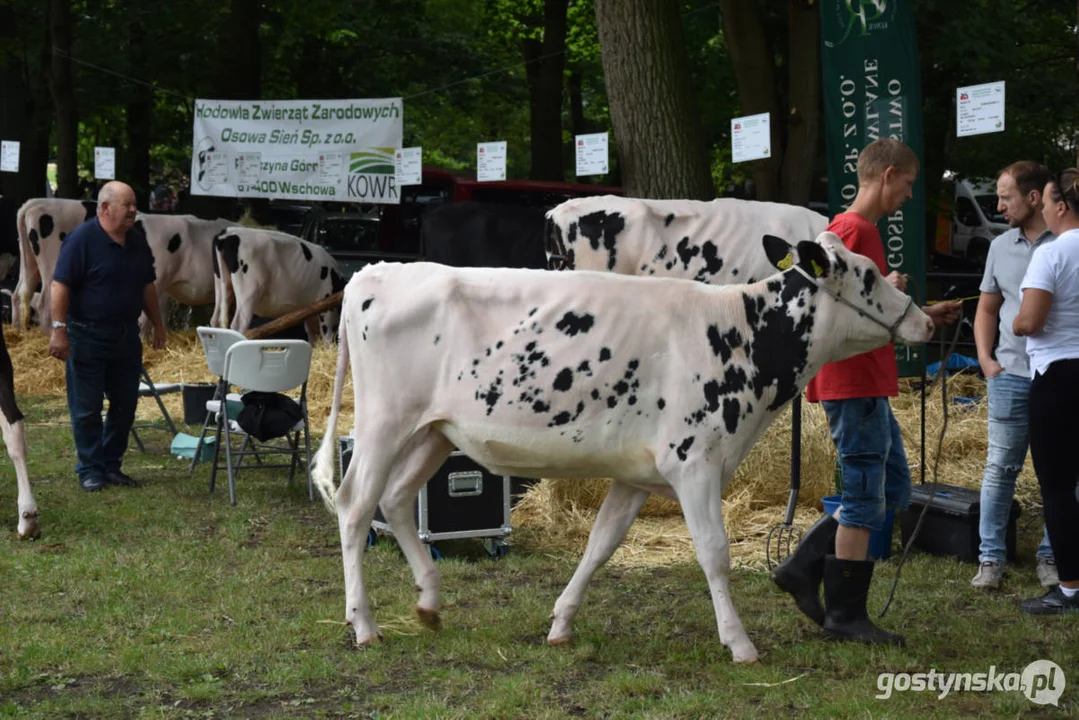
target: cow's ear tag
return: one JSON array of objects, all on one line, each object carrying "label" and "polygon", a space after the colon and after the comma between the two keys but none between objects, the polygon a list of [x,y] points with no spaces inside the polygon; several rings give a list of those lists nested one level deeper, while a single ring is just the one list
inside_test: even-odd
[{"label": "cow's ear tag", "polygon": [[789,269],[794,265],[794,260],[793,253],[789,253],[785,256],[776,263],[777,268],[784,271]]},{"label": "cow's ear tag", "polygon": [[825,273],[822,267],[814,260],[810,261],[814,276],[817,278],[823,277]]}]

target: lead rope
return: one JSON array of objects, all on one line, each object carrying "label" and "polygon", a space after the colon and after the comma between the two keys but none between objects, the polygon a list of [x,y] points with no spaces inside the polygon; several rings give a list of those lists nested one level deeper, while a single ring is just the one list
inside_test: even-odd
[{"label": "lead rope", "polygon": [[[935,497],[938,480],[939,464],[949,417],[948,408],[947,377],[948,361],[956,346],[961,330],[963,315],[962,308],[955,324],[955,331],[946,348],[945,334],[942,329],[940,340],[942,355],[937,378],[930,384],[926,384],[925,361],[924,353],[922,360],[923,372],[922,393],[921,434],[922,438],[920,463],[921,477],[921,485],[925,484],[925,466],[926,462],[925,433],[926,416],[925,411],[925,398],[932,385],[939,381],[941,385],[941,393],[943,417],[943,423],[938,437],[937,450],[933,463],[933,472],[932,491],[923,507],[916,524],[904,548],[890,589],[888,598],[878,617],[883,618],[890,606],[895,594],[902,568],[906,561],[911,548],[921,530],[926,514],[930,508]],[[910,281],[917,285],[916,281],[911,277]]]}]

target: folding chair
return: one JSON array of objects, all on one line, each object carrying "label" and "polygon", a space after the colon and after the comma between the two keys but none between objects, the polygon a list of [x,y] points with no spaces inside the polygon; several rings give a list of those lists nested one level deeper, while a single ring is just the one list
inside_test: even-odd
[{"label": "folding chair", "polygon": [[219,442],[222,418],[227,417],[227,413],[221,413],[222,408],[227,409],[227,400],[240,401],[239,394],[228,394],[228,384],[224,379],[225,356],[228,350],[234,343],[245,340],[245,336],[240,332],[228,329],[200,326],[196,330],[203,347],[209,371],[217,378],[214,398],[206,403],[206,413],[189,470],[192,472],[200,458],[205,435],[211,421],[215,422]]},{"label": "folding chair", "polygon": [[151,422],[134,424],[131,429],[131,434],[141,452],[146,453],[145,447],[137,432],[138,429],[169,430],[171,437],[176,437],[177,431],[169,413],[162,400],[161,395],[179,392],[182,387],[180,383],[157,384],[153,382],[144,366],[140,366],[140,373],[139,397],[154,397],[167,425],[167,428]]},{"label": "folding chair", "polygon": [[[314,501],[314,487],[310,472],[311,455],[309,421],[306,392],[312,354],[311,344],[301,340],[243,340],[231,345],[225,355],[225,365],[222,379],[224,383],[253,391],[285,393],[298,387],[302,390],[298,399],[303,418],[283,435],[289,445],[284,446],[258,442],[244,431],[236,421],[227,419],[219,421],[210,486],[213,491],[221,448],[221,432],[223,428],[230,497],[230,504],[235,505],[235,478],[244,456],[255,454],[288,454],[292,457],[288,464],[261,464],[260,469],[289,467],[289,485],[291,485],[300,455],[299,438],[301,431],[304,437],[305,471],[307,475],[309,500]],[[242,434],[246,440],[239,450],[232,450],[232,434]],[[245,450],[249,441],[252,449]]]}]

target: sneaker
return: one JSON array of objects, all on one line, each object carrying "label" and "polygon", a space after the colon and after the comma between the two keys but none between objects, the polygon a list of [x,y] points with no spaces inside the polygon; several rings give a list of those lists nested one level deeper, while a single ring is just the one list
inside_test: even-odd
[{"label": "sneaker", "polygon": [[100,476],[94,475],[88,475],[78,479],[82,490],[89,492],[96,492],[102,490],[106,483],[105,479]]},{"label": "sneaker", "polygon": [[138,487],[139,483],[129,476],[122,472],[117,470],[118,471],[111,471],[106,474],[106,480],[108,484],[129,487]]},{"label": "sneaker", "polygon": [[1064,595],[1059,585],[1055,585],[1041,597],[1033,598],[1021,602],[1020,609],[1024,612],[1040,615],[1059,614],[1079,612],[1079,593],[1069,598]]},{"label": "sneaker", "polygon": [[990,561],[983,561],[980,565],[977,575],[970,581],[972,586],[985,589],[999,589],[1002,579],[1004,571],[1003,564]]},{"label": "sneaker", "polygon": [[1051,558],[1039,558],[1037,566],[1037,574],[1041,587],[1050,588],[1059,584],[1059,578],[1057,569],[1055,559]]}]

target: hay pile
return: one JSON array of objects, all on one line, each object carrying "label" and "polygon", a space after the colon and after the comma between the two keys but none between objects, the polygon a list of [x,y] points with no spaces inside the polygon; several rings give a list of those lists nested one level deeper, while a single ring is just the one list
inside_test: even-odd
[{"label": "hay pile", "polygon": [[[725,495],[725,517],[735,564],[763,566],[767,532],[784,519],[790,479],[790,408],[785,410],[739,468]],[[535,484],[514,511],[515,534],[537,547],[577,554],[583,551],[597,510],[610,485],[605,479],[588,482],[548,480]],[[948,397],[982,398],[973,404],[950,404],[948,428],[939,465],[939,482],[976,488],[980,485],[987,448],[985,383],[975,375],[961,374],[949,378]],[[641,565],[695,559],[692,544],[677,503],[654,496],[649,499],[612,562]],[[802,403],[801,489],[795,525],[806,530],[819,515],[821,497],[835,493],[834,476],[835,451],[821,406]],[[19,396],[65,396],[64,365],[48,357],[48,339],[37,329],[21,332],[4,328]],[[194,331],[170,333],[165,351],[144,350],[144,362],[155,383],[195,383],[212,381]],[[312,432],[323,433],[332,398],[337,349],[320,345],[315,348],[308,388]],[[900,396],[891,402],[902,430],[914,483],[919,483],[920,395],[909,381],[902,381]],[[934,386],[928,398],[926,419],[927,455],[926,482],[933,482],[933,464],[943,417],[940,386]],[[1017,496],[1026,513],[1040,513],[1041,499],[1029,457],[1017,484]],[[353,400],[350,377],[344,392],[340,432],[349,432]],[[181,394],[164,395],[165,405],[178,423],[183,417]],[[161,417],[152,399],[141,399],[137,415],[142,421]]]}]

